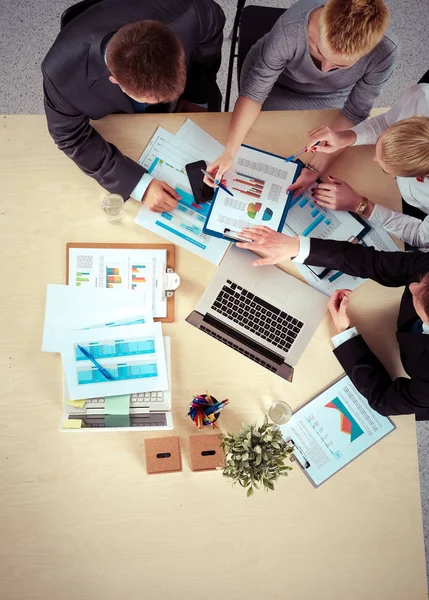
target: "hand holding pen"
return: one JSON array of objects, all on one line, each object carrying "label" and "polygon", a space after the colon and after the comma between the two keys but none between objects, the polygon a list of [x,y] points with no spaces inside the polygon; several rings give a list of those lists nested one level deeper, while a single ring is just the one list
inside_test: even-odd
[{"label": "hand holding pen", "polygon": [[220,182],[216,183],[217,180],[207,171],[203,169],[201,169],[201,171],[205,176],[207,178],[213,183],[215,187],[217,186],[233,197],[234,195],[224,184]]}]

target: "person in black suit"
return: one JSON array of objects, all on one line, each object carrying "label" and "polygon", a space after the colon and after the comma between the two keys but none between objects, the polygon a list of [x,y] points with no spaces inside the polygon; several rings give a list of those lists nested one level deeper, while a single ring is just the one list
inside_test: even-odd
[{"label": "person in black suit", "polygon": [[429,266],[429,253],[419,251],[409,252],[384,252],[352,243],[285,236],[264,226],[243,229],[241,236],[253,241],[236,244],[240,247],[254,251],[263,251],[268,257],[255,260],[254,265],[274,264],[289,258],[314,266],[321,266],[342,271],[353,276],[372,279],[384,286],[395,287],[406,286],[401,302],[397,322],[397,337],[402,364],[409,378],[401,377],[392,380],[386,369],[354,328],[350,329],[350,321],[347,315],[347,309],[349,290],[341,290],[332,296],[329,307],[339,334],[333,338],[334,352],[345,371],[361,394],[366,398],[373,409],[383,415],[415,414],[417,420],[429,420]]},{"label": "person in black suit", "polygon": [[142,166],[122,154],[114,145],[109,143],[91,127],[90,119],[96,120],[113,113],[172,112],[180,99],[178,110],[201,109],[200,105],[208,104],[209,110],[220,109],[220,93],[216,84],[216,75],[220,65],[225,16],[218,4],[212,0],[102,0],[76,17],[62,29],[42,64],[45,108],[49,131],[55,142],[84,172],[97,180],[99,184],[112,193],[119,193],[125,200],[131,197],[144,202],[149,209],[159,212],[172,210],[177,205],[178,193],[167,184],[153,179]]}]

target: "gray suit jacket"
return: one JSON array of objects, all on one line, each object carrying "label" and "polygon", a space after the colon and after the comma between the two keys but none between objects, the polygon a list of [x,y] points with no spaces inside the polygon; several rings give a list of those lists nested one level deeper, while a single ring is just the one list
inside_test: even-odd
[{"label": "gray suit jacket", "polygon": [[126,200],[146,170],[121,153],[114,145],[109,143],[91,127],[90,119],[96,120],[113,113],[133,113],[134,109],[128,97],[119,87],[109,81],[109,73],[103,57],[103,41],[125,24],[133,21],[151,19],[166,23],[177,33],[184,47],[187,65],[197,65],[197,71],[211,70],[215,77],[220,61],[222,34],[225,18],[222,9],[212,0],[103,0],[75,18],[62,30],[42,63],[45,108],[49,132],[58,146],[84,171],[110,192],[121,194]]}]

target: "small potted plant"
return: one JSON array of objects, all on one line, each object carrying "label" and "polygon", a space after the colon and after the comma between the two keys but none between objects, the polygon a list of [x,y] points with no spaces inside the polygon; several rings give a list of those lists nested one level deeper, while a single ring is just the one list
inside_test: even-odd
[{"label": "small potted plant", "polygon": [[231,478],[234,484],[239,483],[242,487],[247,488],[247,496],[253,495],[255,489],[262,487],[267,491],[274,490],[274,484],[279,476],[287,476],[292,467],[285,464],[285,461],[293,450],[292,444],[283,439],[280,429],[275,424],[269,424],[266,417],[262,426],[250,425],[243,425],[240,431],[236,434],[228,434],[223,437],[223,446],[226,457],[225,467],[223,473],[224,477]]}]

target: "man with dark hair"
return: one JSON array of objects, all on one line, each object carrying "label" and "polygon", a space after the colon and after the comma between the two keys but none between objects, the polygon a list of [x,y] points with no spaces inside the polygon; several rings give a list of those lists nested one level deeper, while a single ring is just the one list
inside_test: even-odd
[{"label": "man with dark hair", "polygon": [[356,277],[370,278],[384,286],[393,287],[406,286],[401,302],[397,322],[397,338],[402,364],[409,377],[399,377],[393,380],[385,368],[358,333],[355,327],[351,328],[347,311],[349,290],[339,290],[332,296],[329,306],[338,334],[332,338],[335,354],[345,371],[361,394],[366,398],[373,409],[383,415],[415,414],[417,420],[429,420],[429,253],[419,251],[411,252],[383,252],[351,243],[307,238],[290,237],[262,226],[242,230],[242,235],[253,242],[239,243],[239,247],[256,251],[263,251],[267,257],[255,260],[254,265],[274,264],[293,257],[296,262],[338,270]]},{"label": "man with dark hair", "polygon": [[167,183],[153,179],[143,167],[124,155],[91,127],[90,119],[96,120],[113,113],[169,112],[176,110],[220,110],[220,93],[215,81],[221,60],[221,50],[225,15],[215,0],[102,0],[71,20],[61,31],[42,64],[45,107],[49,132],[58,146],[84,171],[110,192],[141,201],[152,211],[170,211],[176,207],[179,196]]}]

